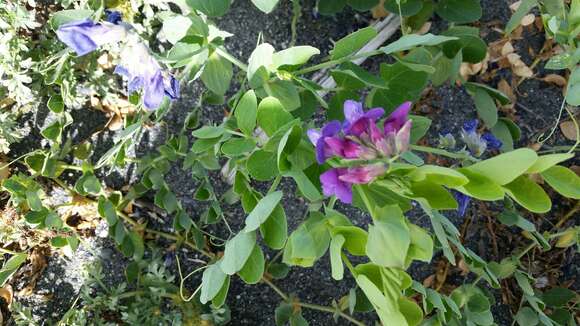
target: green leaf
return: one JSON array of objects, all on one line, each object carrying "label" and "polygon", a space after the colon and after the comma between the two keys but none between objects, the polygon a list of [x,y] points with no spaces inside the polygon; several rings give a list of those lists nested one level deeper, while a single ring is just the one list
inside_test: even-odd
[{"label": "green leaf", "polygon": [[204,126],[192,132],[192,135],[197,138],[204,139],[210,139],[219,137],[223,135],[225,131],[223,127],[219,126]]},{"label": "green leaf", "polygon": [[254,90],[249,90],[243,95],[235,109],[234,113],[238,126],[242,132],[247,135],[252,135],[256,125],[257,111],[258,105],[256,96]]},{"label": "green leaf", "polygon": [[283,80],[276,80],[273,82],[269,82],[266,90],[268,95],[277,99],[278,99],[286,111],[292,111],[300,107],[301,103],[300,100],[300,96],[297,88],[291,81]]},{"label": "green leaf", "polygon": [[441,44],[448,41],[457,40],[457,37],[451,37],[435,35],[429,33],[422,35],[411,34],[406,35],[384,47],[379,49],[386,54],[389,54],[408,50],[418,46],[432,46]]},{"label": "green leaf", "polygon": [[44,209],[42,202],[40,198],[41,191],[38,189],[35,190],[31,189],[26,191],[26,199],[27,203],[31,210],[36,211],[40,211]]},{"label": "green leaf", "polygon": [[256,246],[256,232],[240,232],[234,237],[226,242],[224,255],[220,265],[223,272],[229,275],[232,275],[241,270],[252,253],[254,246]]},{"label": "green leaf", "polygon": [[266,181],[270,180],[276,176],[279,172],[277,168],[277,154],[263,150],[257,150],[249,157],[246,166],[251,176],[255,179],[259,181]]},{"label": "green leaf", "polygon": [[571,170],[565,167],[561,166],[554,166],[542,172],[541,174],[545,181],[555,190],[562,195],[569,198],[580,199],[580,177],[575,173]]},{"label": "green leaf", "polygon": [[221,307],[225,302],[229,288],[230,282],[230,275],[226,276],[225,280],[221,288],[214,298],[213,297],[211,305],[213,309],[217,309]]},{"label": "green leaf", "polygon": [[352,226],[334,226],[331,231],[333,236],[339,235],[343,235],[345,239],[344,248],[351,254],[357,256],[362,256],[366,255],[366,246],[368,238],[367,232],[358,227]]},{"label": "green leaf", "polygon": [[249,257],[243,267],[239,272],[239,276],[245,283],[250,284],[254,284],[258,283],[261,279],[264,272],[265,264],[264,256],[260,246],[256,244],[253,249]]},{"label": "green leaf", "polygon": [[296,46],[274,53],[272,59],[273,68],[278,69],[286,67],[296,67],[304,64],[308,62],[312,56],[320,54],[320,52],[318,49],[311,46]]},{"label": "green leaf", "polygon": [[52,112],[56,113],[60,113],[64,111],[64,102],[61,96],[59,95],[54,95],[49,98],[47,105]]},{"label": "green leaf", "polygon": [[279,0],[252,0],[252,3],[259,9],[263,12],[267,14],[271,13],[279,2]]},{"label": "green leaf", "polygon": [[414,301],[409,299],[405,297],[400,297],[398,300],[399,309],[405,318],[409,326],[415,326],[420,324],[423,319],[423,312],[419,306]]},{"label": "green leaf", "polygon": [[275,309],[275,322],[277,326],[284,326],[290,319],[293,313],[293,306],[290,304],[283,302]]},{"label": "green leaf", "polygon": [[284,192],[280,191],[276,191],[269,194],[262,198],[246,218],[246,225],[243,232],[250,232],[256,230],[261,224],[265,222],[278,204],[282,198]]},{"label": "green leaf", "polygon": [[417,200],[421,202],[426,202],[431,207],[435,209],[457,209],[457,203],[454,198],[449,192],[446,188],[437,184],[425,180],[420,182],[415,182],[411,184],[411,188],[412,194],[408,197]]},{"label": "green leaf", "polygon": [[370,86],[383,89],[387,89],[387,85],[383,79],[370,73],[364,69],[357,65],[349,62],[343,64],[338,68],[330,71],[332,77],[338,86],[347,89],[351,89],[355,90]]},{"label": "green leaf", "polygon": [[410,143],[414,144],[418,142],[422,138],[426,135],[432,123],[432,120],[426,117],[413,115],[410,115],[410,119],[412,120],[412,127],[411,132]]},{"label": "green leaf", "polygon": [[52,29],[56,31],[60,26],[72,22],[86,19],[92,16],[94,12],[91,10],[62,10],[53,14],[50,20],[50,25]]},{"label": "green leaf", "polygon": [[539,321],[538,314],[529,307],[523,307],[523,308],[519,310],[515,317],[516,320],[520,326],[533,326],[538,325]]},{"label": "green leaf", "polygon": [[501,118],[503,119],[498,119],[497,123],[491,129],[492,134],[502,142],[501,150],[502,152],[506,152],[513,151],[514,147],[514,139],[509,126],[505,119]]},{"label": "green leaf", "polygon": [[227,276],[220,267],[219,262],[208,266],[205,270],[202,276],[202,281],[200,299],[201,303],[205,304],[215,297],[217,295],[225,281]]},{"label": "green leaf", "polygon": [[486,176],[494,182],[500,185],[504,185],[509,183],[527,171],[537,160],[537,155],[533,150],[526,148],[521,148],[511,152],[501,154],[497,156],[477,163],[470,166],[464,169]]},{"label": "green leaf", "polygon": [[480,4],[480,0],[443,0],[439,1],[436,9],[436,13],[445,20],[456,23],[466,23],[473,22],[481,18],[482,14],[482,9]]},{"label": "green leaf", "polygon": [[288,171],[285,175],[293,178],[303,196],[307,198],[310,202],[315,202],[319,201],[323,199],[322,195],[318,189],[303,171],[297,170],[299,171]]},{"label": "green leaf", "polygon": [[524,17],[530,10],[538,5],[537,0],[522,0],[522,1],[515,13],[511,17],[506,26],[505,31],[506,34],[510,34],[521,22]]},{"label": "green leaf", "polygon": [[426,262],[430,262],[433,255],[433,241],[429,233],[422,228],[414,224],[408,223],[410,238],[410,244],[409,249],[407,255],[407,263],[410,264],[412,260],[418,260]]},{"label": "green leaf", "polygon": [[29,256],[25,253],[21,253],[14,255],[9,259],[5,263],[0,270],[0,287],[3,287],[7,281],[18,269],[26,260]]},{"label": "green leaf", "polygon": [[379,0],[347,0],[348,5],[352,7],[354,9],[358,11],[367,11],[371,9],[379,4]]},{"label": "green leaf", "polygon": [[469,183],[465,185],[456,188],[457,190],[470,196],[480,200],[491,201],[499,200],[504,199],[505,193],[502,187],[489,178],[484,175],[472,171],[465,168],[460,168],[458,171],[465,175],[469,179]]},{"label": "green leaf", "polygon": [[42,136],[54,142],[58,142],[61,136],[62,131],[63,127],[60,123],[59,121],[55,121],[41,131]]},{"label": "green leaf", "polygon": [[[404,16],[413,16],[419,13],[423,7],[423,0],[409,0],[405,1],[395,0],[386,0],[384,4],[386,10],[397,15],[400,13]],[[398,7],[400,2],[400,8]]]},{"label": "green leaf", "polygon": [[377,35],[377,31],[372,27],[367,27],[350,34],[336,42],[333,49],[330,53],[331,55],[331,60],[336,60],[353,54],[359,50]]},{"label": "green leaf", "polygon": [[262,43],[256,47],[250,56],[248,63],[247,77],[251,87],[253,88],[257,88],[263,85],[267,80],[268,82],[273,62],[273,55],[275,51],[274,47],[267,43]]},{"label": "green leaf", "polygon": [[530,174],[537,173],[541,173],[550,168],[560,163],[570,159],[574,157],[574,154],[570,153],[557,153],[555,154],[551,154],[539,156],[537,160],[526,172]]},{"label": "green leaf", "polygon": [[366,248],[367,255],[371,261],[378,265],[386,267],[405,268],[405,260],[411,242],[411,238],[408,227],[404,222],[402,218],[393,216],[394,217],[385,218],[380,221],[376,221],[374,224],[369,226],[368,237]]},{"label": "green leaf", "polygon": [[229,9],[232,0],[186,0],[187,5],[188,5],[193,9],[198,10],[210,17],[214,17],[223,16]]},{"label": "green leaf", "polygon": [[143,238],[138,234],[134,231],[132,231],[128,233],[128,234],[133,246],[133,259],[137,261],[139,261],[143,258],[145,249]]},{"label": "green leaf", "polygon": [[286,215],[283,207],[279,203],[275,208],[268,219],[260,226],[260,232],[264,241],[270,248],[278,250],[283,248],[287,238],[288,227]]},{"label": "green leaf", "polygon": [[222,145],[221,150],[224,155],[232,157],[239,156],[243,154],[252,151],[256,147],[256,143],[253,139],[245,138],[232,138],[226,142]]},{"label": "green leaf", "polygon": [[[201,78],[204,84],[209,90],[218,95],[224,95],[229,88],[233,74],[233,69],[231,63],[214,52],[208,59],[202,74]],[[206,0],[210,2],[214,0]]]},{"label": "green leaf", "polygon": [[338,13],[338,12],[342,11],[347,2],[347,0],[318,0],[317,5],[318,10],[321,14],[326,15],[330,15]]},{"label": "green leaf", "polygon": [[517,202],[524,207],[532,212],[539,213],[544,213],[549,211],[551,207],[551,200],[541,187],[524,175],[525,176],[520,176],[508,184],[504,185],[507,193]]},{"label": "green leaf", "polygon": [[576,297],[576,293],[572,290],[565,288],[557,287],[551,289],[547,291],[542,294],[542,299],[546,305],[553,307],[562,307],[566,305],[570,301]]},{"label": "green leaf", "polygon": [[314,262],[324,255],[329,247],[330,237],[325,221],[325,216],[317,212],[313,212],[308,219],[304,222],[290,235],[284,251],[283,262],[289,265],[296,265],[304,267],[308,267],[313,266]]},{"label": "green leaf", "polygon": [[273,97],[267,97],[261,101],[258,107],[257,120],[259,126],[265,131],[268,136],[271,136],[283,126],[289,122],[293,120],[292,115],[284,109],[283,105],[281,104],[279,100]]},{"label": "green leaf", "polygon": [[477,89],[481,89],[484,90],[492,97],[497,100],[503,105],[505,105],[511,103],[511,101],[509,97],[508,97],[502,92],[496,89],[483,84],[472,82],[467,82],[466,84],[465,82],[465,87],[472,92],[474,92],[474,94]]},{"label": "green leaf", "polygon": [[458,37],[459,39],[455,41],[448,42],[443,45],[443,51],[446,56],[451,59],[455,57],[461,50],[463,61],[471,63],[478,63],[485,59],[487,52],[487,45],[480,37],[478,28],[466,26],[455,26],[442,33],[442,35]]},{"label": "green leaf", "polygon": [[419,181],[426,180],[432,182],[436,184],[443,185],[449,187],[458,187],[467,184],[469,181],[469,179],[461,173],[453,169],[434,165],[424,165],[417,168],[412,171],[408,176],[414,181]]},{"label": "green leaf", "polygon": [[175,44],[187,35],[189,28],[193,25],[192,20],[184,16],[179,15],[175,15],[168,18],[163,21],[162,30],[163,34],[170,43]]},{"label": "green leaf", "polygon": [[580,68],[576,67],[572,72],[569,79],[567,89],[566,96],[566,100],[568,104],[575,106],[580,106]]},{"label": "green leaf", "polygon": [[331,238],[330,245],[330,251],[329,249],[330,254],[331,270],[333,279],[338,280],[342,280],[344,273],[344,267],[342,261],[341,253],[342,251],[342,247],[345,242],[345,237],[339,234]]},{"label": "green leaf", "polygon": [[485,91],[481,89],[476,89],[475,93],[473,94],[476,108],[479,116],[484,122],[488,128],[492,128],[497,123],[498,119],[498,111],[494,101],[492,97]]}]

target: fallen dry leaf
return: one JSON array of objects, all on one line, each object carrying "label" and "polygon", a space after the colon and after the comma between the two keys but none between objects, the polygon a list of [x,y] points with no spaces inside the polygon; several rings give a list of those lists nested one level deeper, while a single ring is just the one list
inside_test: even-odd
[{"label": "fallen dry leaf", "polygon": [[566,86],[567,82],[565,78],[562,76],[555,74],[549,74],[542,78],[542,80],[548,83],[551,83],[556,85],[562,87]]},{"label": "fallen dry leaf", "polygon": [[371,9],[372,17],[375,19],[386,17],[389,13],[385,8],[384,5],[385,0],[381,0],[379,4],[378,4],[373,8]]},{"label": "fallen dry leaf", "polygon": [[4,180],[10,177],[10,167],[2,160],[0,160],[0,181]]},{"label": "fallen dry leaf", "polygon": [[13,300],[13,290],[11,285],[8,284],[1,288],[0,289],[0,298],[4,300],[8,306],[9,308]]},{"label": "fallen dry leaf", "polygon": [[435,280],[435,275],[433,274],[424,279],[422,283],[424,287],[432,287]]},{"label": "fallen dry leaf", "polygon": [[503,93],[510,99],[511,103],[510,103],[506,105],[502,106],[502,108],[511,109],[514,107],[516,100],[517,102],[517,97],[512,86],[504,79],[501,79],[498,84],[498,90]]},{"label": "fallen dry leaf", "polygon": [[577,132],[576,127],[572,121],[565,121],[561,123],[560,124],[560,129],[563,135],[568,139],[573,140],[577,140]]},{"label": "fallen dry leaf", "polygon": [[523,26],[528,26],[534,23],[535,21],[535,15],[533,14],[529,14],[525,16],[524,16],[521,21],[520,24]]},{"label": "fallen dry leaf", "polygon": [[37,283],[48,263],[47,256],[50,255],[50,249],[47,247],[35,247],[29,257],[28,256],[29,262],[24,268],[24,274],[28,277],[27,284],[23,289],[18,292],[18,296],[28,296],[33,293]]},{"label": "fallen dry leaf", "polygon": [[520,0],[515,2],[509,6],[511,10],[515,12],[519,7],[520,6],[522,1]]},{"label": "fallen dry leaf", "polygon": [[457,266],[461,271],[461,275],[465,276],[469,274],[470,271],[468,266],[464,260],[462,259],[461,259],[458,264]]},{"label": "fallen dry leaf", "polygon": [[510,54],[515,52],[515,50],[511,42],[507,41],[501,48],[501,56],[506,56]]}]

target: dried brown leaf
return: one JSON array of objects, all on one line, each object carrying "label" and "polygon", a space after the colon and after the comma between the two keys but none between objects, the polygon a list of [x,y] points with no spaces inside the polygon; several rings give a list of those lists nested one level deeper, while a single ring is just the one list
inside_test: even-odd
[{"label": "dried brown leaf", "polygon": [[13,290],[11,285],[7,284],[4,287],[0,288],[0,298],[4,300],[8,306],[9,308],[13,300]]},{"label": "dried brown leaf", "polygon": [[7,163],[2,160],[0,160],[0,181],[4,180],[8,178],[9,178],[11,173],[10,168],[7,164]]},{"label": "dried brown leaf", "polygon": [[381,0],[379,4],[378,4],[373,8],[371,9],[372,17],[375,19],[386,17],[389,13],[385,8],[384,5],[385,0]]},{"label": "dried brown leaf", "polygon": [[501,48],[501,56],[507,56],[507,55],[515,52],[515,50],[511,42],[507,41]]},{"label": "dried brown leaf", "polygon": [[533,14],[529,14],[525,16],[524,16],[521,21],[520,24],[523,26],[528,26],[534,23],[535,21],[535,15]]},{"label": "dried brown leaf", "polygon": [[432,25],[432,23],[430,22],[426,22],[419,30],[414,33],[421,35],[428,33]]},{"label": "dried brown leaf", "polygon": [[560,129],[563,135],[568,139],[573,140],[577,140],[577,132],[576,127],[572,121],[565,121],[561,123],[560,124]]},{"label": "dried brown leaf", "polygon": [[422,283],[424,287],[432,287],[434,283],[435,279],[435,275],[433,274],[424,279]]},{"label": "dried brown leaf", "polygon": [[556,74],[548,74],[543,78],[541,79],[545,82],[554,84],[558,86],[562,87],[566,86],[567,81],[566,80],[564,77]]},{"label": "dried brown leaf", "polygon": [[519,7],[520,6],[522,1],[520,0],[515,2],[509,6],[511,10],[515,12]]}]

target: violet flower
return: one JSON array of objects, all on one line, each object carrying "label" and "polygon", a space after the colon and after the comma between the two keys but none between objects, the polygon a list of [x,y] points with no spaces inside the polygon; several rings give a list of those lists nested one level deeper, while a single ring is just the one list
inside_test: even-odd
[{"label": "violet flower", "polygon": [[482,136],[477,133],[478,121],[476,119],[465,122],[463,128],[461,132],[461,136],[462,140],[466,145],[470,152],[474,155],[478,157],[482,155],[488,149],[498,149],[502,147],[502,142],[490,133],[487,133]]},{"label": "violet flower", "polygon": [[58,38],[69,47],[75,51],[78,56],[83,56],[95,50],[99,47],[105,44],[118,42],[125,38],[127,34],[127,30],[126,27],[106,22],[100,23],[96,23],[88,19],[85,19],[61,25],[56,32]]},{"label": "violet flower", "polygon": [[471,200],[471,197],[467,195],[457,191],[453,190],[453,195],[456,200],[458,203],[458,207],[457,209],[459,216],[463,217],[465,214]]},{"label": "violet flower", "polygon": [[411,106],[410,102],[405,103],[395,110],[385,121],[382,128],[377,127],[377,120],[384,115],[384,110],[380,108],[375,108],[365,112],[361,103],[349,100],[344,103],[345,120],[342,124],[337,121],[328,122],[320,131],[313,129],[307,132],[310,141],[316,146],[316,155],[318,163],[322,164],[332,156],[346,160],[380,160],[384,158],[384,162],[369,164],[362,164],[354,166],[332,168],[324,173],[320,177],[323,189],[323,193],[327,196],[335,195],[344,203],[352,203],[352,184],[368,184],[387,171],[387,161],[406,151],[409,145],[411,122],[408,117]]},{"label": "violet flower", "polygon": [[166,95],[172,100],[179,98],[179,82],[161,67],[148,48],[141,40],[139,36],[131,30],[130,26],[121,22],[121,14],[115,11],[106,11],[106,22],[96,23],[88,19],[69,23],[60,26],[56,33],[60,40],[75,51],[79,57],[87,54],[108,43],[124,43],[120,55],[120,62],[115,69],[115,73],[128,78],[128,92],[132,93],[142,89],[144,107],[150,110],[158,108]]}]

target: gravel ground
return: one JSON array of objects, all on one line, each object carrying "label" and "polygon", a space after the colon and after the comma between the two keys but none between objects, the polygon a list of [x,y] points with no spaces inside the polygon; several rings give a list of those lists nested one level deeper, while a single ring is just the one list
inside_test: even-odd
[{"label": "gravel ground", "polygon": [[[70,306],[82,284],[82,266],[99,257],[106,265],[107,282],[114,284],[124,279],[123,272],[127,262],[106,238],[95,237],[87,239],[72,259],[53,254],[37,286],[37,294],[26,299],[25,304],[32,307],[36,316],[43,320],[57,320]],[[219,20],[219,27],[237,35],[226,42],[226,46],[231,53],[244,60],[248,58],[261,32],[264,40],[278,49],[287,47],[291,38],[290,24],[292,13],[290,2],[285,0],[270,16],[260,12],[247,1],[236,1],[227,15]],[[519,108],[516,117],[525,137],[518,144],[524,146],[532,143],[537,135],[550,128],[557,113],[562,99],[561,89],[531,78],[520,85]],[[319,60],[332,48],[332,42],[368,24],[368,14],[346,11],[334,17],[318,17],[313,13],[314,0],[304,2],[297,33],[297,45],[307,44],[319,48],[323,54],[314,60]],[[340,283],[330,278],[330,265],[328,257],[324,257],[311,269],[292,268],[287,278],[276,283],[283,291],[297,295],[303,301],[326,305],[346,294],[355,282],[348,276]],[[235,277],[230,288],[227,303],[232,311],[232,325],[274,325],[274,310],[280,301],[279,297],[264,284],[248,286]],[[434,141],[441,130],[459,131],[463,121],[476,117],[472,100],[464,89],[446,85],[436,89],[429,104],[433,125],[427,139]],[[135,152],[140,155],[148,152],[164,141],[167,130],[179,130],[189,111],[194,107],[202,88],[198,82],[184,87],[183,97],[174,104],[163,125],[151,128],[139,142]],[[176,165],[166,176],[166,180],[191,216],[199,216],[204,207],[191,198],[197,187],[196,183]],[[484,220],[478,219],[479,207],[474,205],[470,209],[471,223],[464,239],[467,246],[485,258],[489,258],[488,246],[490,239]],[[83,121],[73,136],[75,140],[84,139],[103,126],[106,120],[99,112],[88,110],[73,111],[74,121]],[[282,183],[285,195],[284,204],[291,231],[302,221],[306,210],[305,202],[294,196],[294,184]],[[15,156],[37,147],[41,143],[38,130],[51,119],[46,109],[35,113],[30,135],[12,151]],[[482,24],[498,20],[506,23],[510,14],[508,6],[512,1],[483,0],[484,12]],[[130,167],[104,176],[108,186],[118,189],[137,179],[134,170]],[[225,207],[226,216],[234,231],[239,229],[245,216],[240,207]],[[303,314],[314,325],[332,325],[334,321],[331,314],[307,310]],[[435,264],[414,264],[410,271],[414,278],[420,281],[435,273]],[[97,157],[113,144],[114,133],[104,132],[93,138],[97,145]],[[511,316],[508,306],[497,304],[493,309],[498,325],[511,325]],[[218,106],[203,107],[203,122],[219,122],[223,117],[223,110]],[[340,206],[342,210],[354,221],[364,226],[370,219],[353,208]],[[578,258],[563,264],[562,271],[568,279],[578,274]],[[377,56],[364,65],[374,72],[386,58]],[[228,188],[218,176],[214,174],[212,181],[218,193],[223,193]],[[428,227],[428,220],[413,210],[410,217],[415,223]],[[369,325],[377,319],[369,313],[355,316]],[[516,43],[523,48],[538,46],[536,38]],[[449,282],[459,285],[470,279],[453,274]],[[465,221],[453,213],[448,213],[450,219],[459,226]],[[507,244],[502,252],[507,253],[520,244],[516,242]],[[486,41],[491,42],[500,36],[491,32],[486,35]],[[52,300],[42,301],[43,294],[52,294]],[[561,144],[565,143],[560,135],[553,140]],[[441,22],[435,22],[434,28],[442,28]],[[502,302],[499,292],[495,291],[498,301]],[[345,320],[339,320],[337,324],[346,325]],[[523,56],[526,63],[533,59]],[[553,212],[560,212],[561,204]],[[438,254],[433,261],[440,260]]]}]

